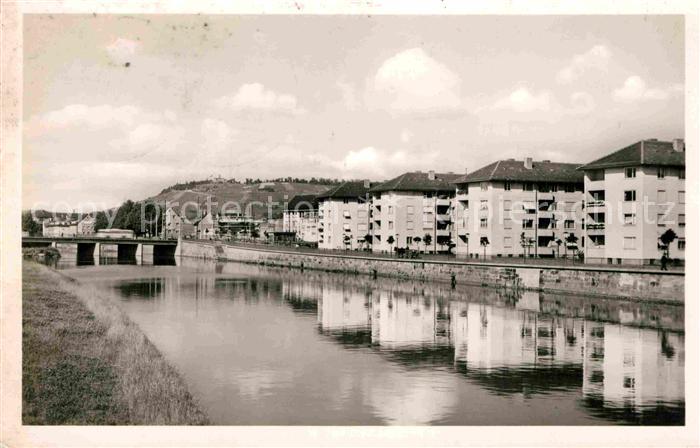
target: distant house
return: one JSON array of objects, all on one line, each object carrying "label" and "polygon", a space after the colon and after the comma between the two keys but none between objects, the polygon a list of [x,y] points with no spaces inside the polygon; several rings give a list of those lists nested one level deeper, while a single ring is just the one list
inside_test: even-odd
[{"label": "distant house", "polygon": [[218,234],[218,221],[213,217],[216,216],[212,213],[206,213],[204,217],[195,223],[196,239],[214,239]]},{"label": "distant house", "polygon": [[275,182],[263,182],[259,184],[258,189],[259,190],[270,191],[274,191]]},{"label": "distant house", "polygon": [[184,238],[195,238],[197,233],[196,224],[200,218],[198,217],[199,211],[196,207],[186,207],[184,212],[186,216],[182,216],[183,212],[182,207],[172,206],[167,208],[165,215],[165,229],[164,229],[166,238],[177,238],[181,235]]},{"label": "distant house", "polygon": [[134,231],[129,229],[109,228],[111,229],[102,229],[96,232],[95,236],[99,238],[111,238],[115,239],[128,238],[134,238],[135,236]]},{"label": "distant house", "polygon": [[96,221],[94,217],[88,215],[77,223],[77,235],[90,235],[95,233],[95,223]]},{"label": "distant house", "polygon": [[282,230],[285,232],[294,232],[297,240],[313,243],[318,243],[318,227],[319,223],[318,214],[318,202],[315,195],[295,195],[289,202],[286,208],[283,212],[283,221]]},{"label": "distant house", "polygon": [[50,237],[75,237],[77,233],[77,221],[54,221],[50,219],[45,219],[42,223],[42,235]]}]

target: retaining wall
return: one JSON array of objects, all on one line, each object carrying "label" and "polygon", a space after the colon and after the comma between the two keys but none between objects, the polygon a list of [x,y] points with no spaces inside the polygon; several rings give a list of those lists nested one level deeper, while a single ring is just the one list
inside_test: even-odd
[{"label": "retaining wall", "polygon": [[521,266],[448,261],[389,259],[349,255],[302,253],[289,251],[207,243],[183,241],[179,249],[182,256],[233,261],[266,265],[349,273],[420,280],[433,280],[483,286],[591,296],[622,298],[633,300],[684,303],[684,273],[677,272],[616,271],[612,269],[581,267]]}]

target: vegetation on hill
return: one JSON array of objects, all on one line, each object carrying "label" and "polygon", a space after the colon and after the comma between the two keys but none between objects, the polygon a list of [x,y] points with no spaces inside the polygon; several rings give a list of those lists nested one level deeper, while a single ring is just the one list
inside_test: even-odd
[{"label": "vegetation on hill", "polygon": [[181,183],[177,183],[163,189],[159,194],[164,194],[173,191],[181,191],[195,189],[200,186],[211,184],[220,183],[251,185],[257,185],[263,183],[287,183],[304,184],[330,186],[342,183],[343,181],[336,178],[322,178],[312,177],[309,179],[303,178],[289,177],[267,179],[253,178],[246,178],[243,180],[238,180],[234,178],[228,179],[221,182],[217,182],[210,179],[204,180],[194,180]]}]

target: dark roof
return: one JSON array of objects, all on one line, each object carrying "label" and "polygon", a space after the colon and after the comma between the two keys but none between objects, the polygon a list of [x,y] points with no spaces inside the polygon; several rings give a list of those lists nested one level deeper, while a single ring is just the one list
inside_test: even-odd
[{"label": "dark roof", "polygon": [[461,176],[457,174],[449,174],[435,173],[434,179],[429,179],[429,172],[408,172],[388,181],[382,183],[372,188],[371,192],[405,191],[432,192],[439,191],[444,191],[448,192],[454,190],[453,181]]},{"label": "dark roof", "polygon": [[685,167],[685,151],[674,151],[673,142],[669,142],[653,140],[642,140],[582,166],[580,169],[585,170],[631,166],[672,166]]},{"label": "dark roof", "polygon": [[287,205],[286,210],[297,211],[310,211],[314,210],[318,208],[318,203],[317,196],[313,194],[307,194],[303,195],[296,195],[289,201]]},{"label": "dark roof", "polygon": [[496,161],[460,178],[452,183],[458,184],[488,181],[512,181],[535,182],[578,182],[583,183],[584,174],[576,169],[582,164],[572,163],[561,163],[546,161],[533,161],[531,169],[526,168],[524,162],[512,159]]},{"label": "dark roof", "polygon": [[326,199],[346,199],[365,198],[373,184],[370,184],[370,188],[365,187],[364,181],[349,181],[343,183],[328,190],[327,191],[316,196],[316,200],[320,201]]}]

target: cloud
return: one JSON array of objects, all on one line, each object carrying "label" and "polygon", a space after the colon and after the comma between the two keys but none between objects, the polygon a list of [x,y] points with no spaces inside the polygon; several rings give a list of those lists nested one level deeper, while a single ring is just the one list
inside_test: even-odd
[{"label": "cloud", "polygon": [[[382,179],[395,176],[403,172],[415,169],[417,157],[403,150],[396,150],[392,151],[379,149],[369,145],[360,149],[348,151],[341,160],[329,160],[325,162],[329,169],[334,169],[344,178],[359,178]],[[423,151],[418,157],[421,161],[421,165],[430,165],[436,162],[438,154],[434,151],[430,152]]]},{"label": "cloud", "polygon": [[678,83],[666,88],[649,88],[644,80],[636,74],[627,78],[621,87],[613,91],[613,99],[619,102],[631,102],[653,100],[665,100],[674,94],[683,92],[683,86]]},{"label": "cloud", "polygon": [[75,126],[103,127],[117,125],[126,126],[130,126],[134,124],[141,113],[139,109],[133,106],[125,106],[117,107],[110,105],[89,106],[82,104],[71,104],[60,109],[48,112],[39,116],[34,119],[32,125],[47,128],[61,128]]},{"label": "cloud", "polygon": [[112,61],[120,65],[130,61],[130,60],[135,54],[139,45],[139,43],[135,41],[123,38],[118,38],[106,47],[107,53]]},{"label": "cloud", "polygon": [[280,94],[268,89],[260,83],[251,83],[242,85],[234,95],[220,97],[214,102],[218,107],[239,112],[247,110],[277,112],[289,113],[297,115],[305,112],[303,108],[298,107],[296,97],[289,94]]},{"label": "cloud", "polygon": [[585,92],[575,92],[571,94],[570,99],[571,109],[570,107],[569,112],[576,114],[587,114],[591,112],[595,109],[596,105],[594,98],[589,93]]},{"label": "cloud", "polygon": [[397,112],[420,112],[459,108],[462,103],[460,96],[460,78],[444,65],[432,58],[422,48],[413,48],[399,53],[384,61],[371,81],[368,91],[368,101],[374,108],[384,108]]},{"label": "cloud", "polygon": [[569,64],[560,70],[557,74],[557,82],[564,84],[568,84],[574,81],[580,77],[586,72],[592,69],[602,71],[606,71],[611,55],[610,49],[603,45],[596,45],[586,52],[573,57]]},{"label": "cloud", "polygon": [[537,93],[533,93],[525,87],[520,87],[507,96],[500,99],[493,105],[493,109],[498,110],[510,110],[518,113],[541,112],[548,112],[552,107],[553,99],[551,93],[544,91]]},{"label": "cloud", "polygon": [[360,106],[360,102],[357,96],[356,89],[349,83],[342,81],[336,82],[336,86],[339,90],[341,95],[342,102],[346,110],[353,111],[357,110]]}]

